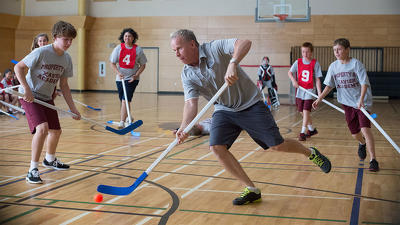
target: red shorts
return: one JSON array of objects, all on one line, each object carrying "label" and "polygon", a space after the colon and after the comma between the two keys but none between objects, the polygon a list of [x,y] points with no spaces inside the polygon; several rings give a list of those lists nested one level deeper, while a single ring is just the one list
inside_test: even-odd
[{"label": "red shorts", "polygon": [[[36,126],[37,126],[45,122],[49,123],[48,124],[49,129],[57,130],[61,129],[58,117],[57,111],[41,105],[36,103],[29,103],[22,99],[19,99],[25,111],[31,133],[34,134],[36,131]],[[54,106],[54,102],[55,101],[52,100],[48,101],[44,101]]]},{"label": "red shorts", "polygon": [[369,119],[365,116],[361,110],[351,107],[344,105],[342,105],[344,109],[345,113],[345,115],[348,127],[351,133],[352,134],[356,134],[360,132],[362,127],[372,128],[371,127],[371,123]]},{"label": "red shorts", "polygon": [[313,100],[312,99],[308,100],[304,100],[299,98],[296,98],[296,102],[297,108],[299,112],[303,112],[303,110],[311,111],[312,107]]}]

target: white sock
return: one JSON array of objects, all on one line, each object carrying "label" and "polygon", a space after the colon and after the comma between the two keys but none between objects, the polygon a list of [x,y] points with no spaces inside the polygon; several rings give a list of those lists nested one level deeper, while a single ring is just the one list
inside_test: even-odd
[{"label": "white sock", "polygon": [[45,157],[48,162],[53,162],[55,159],[55,154],[52,154],[46,153],[46,157]]},{"label": "white sock", "polygon": [[306,129],[306,127],[302,126],[301,133],[305,133]]},{"label": "white sock", "polygon": [[34,168],[38,168],[39,162],[37,162],[31,161],[30,165],[29,172],[33,170]]},{"label": "white sock", "polygon": [[307,125],[309,131],[313,131],[314,129],[312,125]]},{"label": "white sock", "polygon": [[256,194],[260,193],[260,190],[258,188],[254,187],[247,186],[249,187],[247,187],[248,189],[249,190],[256,193]]}]

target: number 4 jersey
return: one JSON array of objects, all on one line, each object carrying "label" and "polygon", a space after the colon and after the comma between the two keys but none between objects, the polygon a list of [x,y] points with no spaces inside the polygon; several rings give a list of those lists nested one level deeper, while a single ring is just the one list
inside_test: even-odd
[{"label": "number 4 jersey", "polygon": [[[113,63],[117,64],[117,67],[120,72],[120,73],[124,75],[124,80],[129,80],[134,75],[135,75],[140,66],[145,64],[147,63],[147,59],[144,53],[142,48],[136,45],[134,45],[130,48],[124,45],[126,44],[122,43],[121,44],[116,46],[110,56],[110,62]],[[119,76],[116,76],[116,81],[120,81],[120,80]]]}]

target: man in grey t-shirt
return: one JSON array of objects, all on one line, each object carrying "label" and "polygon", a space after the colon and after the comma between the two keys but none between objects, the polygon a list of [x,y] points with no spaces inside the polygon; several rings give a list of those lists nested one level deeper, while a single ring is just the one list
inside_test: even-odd
[{"label": "man in grey t-shirt", "polygon": [[230,39],[213,41],[199,45],[193,32],[189,30],[182,29],[175,32],[171,35],[171,47],[179,59],[185,64],[181,76],[185,97],[185,101],[181,125],[176,135],[180,144],[189,136],[183,131],[196,115],[198,110],[198,99],[200,95],[209,100],[214,96],[221,86],[226,82],[229,86],[216,102],[211,124],[210,137],[210,148],[224,167],[246,187],[243,193],[240,197],[233,200],[233,205],[241,205],[261,201],[261,192],[250,179],[234,156],[228,150],[243,129],[264,149],[270,148],[278,151],[300,153],[307,157],[319,166],[324,172],[329,173],[331,166],[330,161],[315,148],[308,149],[298,142],[290,139],[283,139],[275,122],[270,112],[263,102],[259,91],[256,86],[238,64],[250,50],[251,42],[247,40]]}]

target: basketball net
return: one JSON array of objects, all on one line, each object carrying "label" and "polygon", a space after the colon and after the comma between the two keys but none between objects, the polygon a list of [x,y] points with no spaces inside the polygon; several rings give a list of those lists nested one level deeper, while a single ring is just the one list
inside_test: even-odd
[{"label": "basketball net", "polygon": [[280,28],[284,27],[284,25],[285,21],[288,16],[288,14],[274,14],[273,16],[276,22],[278,27]]}]

